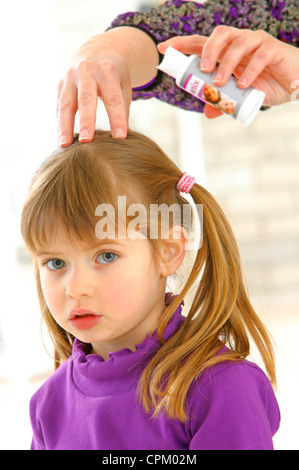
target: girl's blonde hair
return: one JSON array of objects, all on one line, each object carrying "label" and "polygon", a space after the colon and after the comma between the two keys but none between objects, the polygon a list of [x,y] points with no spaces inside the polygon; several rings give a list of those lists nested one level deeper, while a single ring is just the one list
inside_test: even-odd
[{"label": "girl's blonde hair", "polygon": [[[180,292],[165,309],[159,322],[158,333],[162,345],[143,372],[139,382],[139,392],[144,408],[156,416],[163,411],[170,417],[184,421],[188,418],[186,408],[186,396],[192,381],[207,368],[224,361],[240,361],[250,354],[249,335],[254,340],[260,353],[270,380],[275,386],[275,372],[273,348],[265,327],[258,317],[249,301],[242,277],[238,248],[229,223],[215,199],[201,185],[195,184],[190,193],[195,204],[203,204],[203,239],[190,273]],[[63,223],[70,237],[84,242],[95,237],[95,226],[97,221],[95,210],[98,204],[111,203],[117,212],[118,196],[122,194],[127,196],[127,203],[140,202],[145,205],[166,203],[169,207],[173,204],[189,204],[175,188],[182,172],[152,140],[141,134],[130,131],[126,139],[113,139],[108,131],[96,131],[94,140],[89,143],[79,144],[77,135],[72,146],[56,152],[43,164],[34,177],[22,214],[21,229],[26,245],[34,256],[40,247],[46,244],[58,221]],[[36,266],[36,277],[38,294],[41,310],[54,344],[56,368],[71,355],[74,337],[59,326],[52,316],[46,304],[41,287],[38,268]],[[196,285],[194,296],[188,313],[181,327],[166,341],[161,340],[163,331],[175,311],[188,293]],[[227,352],[218,354],[224,343],[230,347]],[[149,240],[157,247],[159,240]]]}]

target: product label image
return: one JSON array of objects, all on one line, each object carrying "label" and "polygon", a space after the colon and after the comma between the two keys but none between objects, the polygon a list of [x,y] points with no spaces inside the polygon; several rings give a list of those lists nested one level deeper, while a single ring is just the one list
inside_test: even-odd
[{"label": "product label image", "polygon": [[166,50],[164,59],[157,68],[175,79],[178,86],[198,99],[213,106],[222,112],[237,119],[243,126],[248,126],[256,116],[264,101],[265,97],[265,93],[252,87],[244,89],[239,88],[237,79],[232,75],[225,85],[218,87],[213,83],[214,78],[217,72],[217,67],[212,73],[203,73],[200,67],[200,57],[193,55],[188,57],[171,47]]},{"label": "product label image", "polygon": [[187,79],[183,86],[185,90],[199,99],[214,106],[224,113],[232,115],[236,112],[237,115],[238,109],[237,102],[227,95],[214,86],[210,84],[205,82],[193,74],[189,74]]},{"label": "product label image", "polygon": [[237,87],[237,81],[234,76],[224,87],[216,87],[213,83],[213,79],[216,73],[216,70],[210,73],[201,72],[199,59],[197,58],[192,62],[190,63],[188,69],[182,77],[180,82],[182,88],[199,99],[212,105],[224,113],[232,116],[237,117],[241,106],[251,90],[249,89],[241,89]]}]

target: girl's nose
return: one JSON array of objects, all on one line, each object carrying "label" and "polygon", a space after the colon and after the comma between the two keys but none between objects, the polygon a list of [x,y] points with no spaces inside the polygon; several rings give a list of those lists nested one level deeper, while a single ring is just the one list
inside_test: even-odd
[{"label": "girl's nose", "polygon": [[93,294],[92,280],[91,273],[86,269],[77,267],[79,268],[73,268],[69,273],[66,284],[65,293],[66,297],[71,298],[75,298],[77,299],[81,297],[91,297]]}]

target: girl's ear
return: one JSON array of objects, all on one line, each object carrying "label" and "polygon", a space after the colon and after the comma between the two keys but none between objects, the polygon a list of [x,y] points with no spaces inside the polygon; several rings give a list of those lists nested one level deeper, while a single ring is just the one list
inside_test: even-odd
[{"label": "girl's ear", "polygon": [[183,227],[179,226],[174,226],[169,230],[167,238],[161,240],[160,259],[160,272],[161,276],[166,277],[171,275],[175,273],[178,269],[182,263],[184,259],[186,251],[186,247],[188,240],[188,235],[186,231]]}]

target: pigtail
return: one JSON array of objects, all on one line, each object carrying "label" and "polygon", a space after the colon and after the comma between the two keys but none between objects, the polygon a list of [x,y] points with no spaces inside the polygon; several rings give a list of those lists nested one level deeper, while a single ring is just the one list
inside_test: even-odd
[{"label": "pigtail", "polygon": [[[197,252],[194,264],[186,283],[181,292],[164,312],[158,332],[160,336],[172,314],[192,287],[197,286],[186,320],[175,334],[164,343],[144,372],[140,382],[140,392],[146,411],[154,410],[154,416],[158,416],[163,410],[172,418],[177,418],[184,422],[187,418],[187,393],[194,379],[200,375],[207,368],[224,361],[240,361],[250,354],[249,333],[258,347],[271,381],[275,383],[274,355],[270,339],[265,327],[259,319],[249,301],[242,277],[239,254],[234,235],[224,214],[217,202],[204,188],[196,184],[192,188],[191,194],[195,203],[203,205],[203,240],[201,248]],[[224,344],[230,346],[227,352],[219,354]]]},{"label": "pigtail", "polygon": [[275,385],[274,353],[269,334],[250,303],[244,284],[238,247],[230,225],[222,210],[216,201],[205,189],[195,185],[192,195],[195,201],[201,199],[204,209],[203,228],[207,244],[207,266],[202,279],[208,287],[210,281],[212,288],[208,294],[201,287],[197,291],[190,312],[192,317],[202,304],[202,296],[205,295],[206,307],[206,313],[211,312],[207,327],[207,334],[212,335],[220,329],[222,342],[227,343],[234,352],[242,359],[250,353],[248,334],[252,337],[260,353],[271,381]]}]

